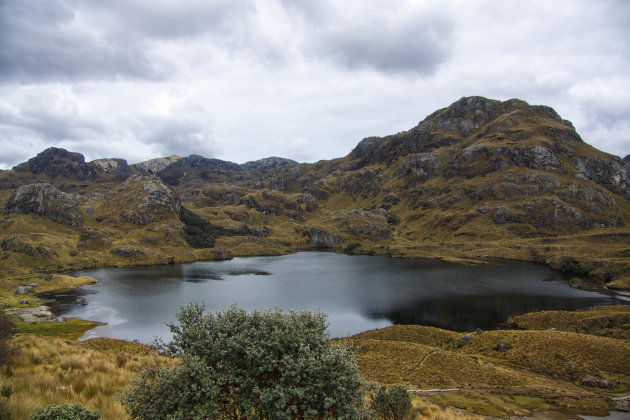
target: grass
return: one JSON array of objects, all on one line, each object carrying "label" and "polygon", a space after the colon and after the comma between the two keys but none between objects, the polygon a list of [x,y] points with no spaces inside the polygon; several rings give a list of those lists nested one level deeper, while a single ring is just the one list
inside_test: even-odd
[{"label": "grass", "polygon": [[[456,392],[422,394],[433,403],[455,407],[473,413],[492,416],[529,415],[542,411],[554,411],[602,414],[613,407],[605,391],[580,386],[580,380],[586,375],[600,374],[618,384],[614,392],[622,392],[628,389],[628,372],[630,368],[630,347],[627,340],[566,332],[506,330],[474,333],[472,343],[463,346],[458,342],[462,334],[430,327],[416,326],[393,326],[387,328],[361,333],[349,338],[359,349],[359,364],[361,371],[368,379],[385,384],[404,384],[413,389],[443,389],[458,388]],[[503,343],[509,349],[505,352],[497,351],[497,343]]]},{"label": "grass", "polygon": [[587,311],[544,311],[524,314],[519,316],[512,317],[508,322],[511,327],[515,328],[533,330],[547,330],[553,328],[560,331],[573,332],[630,340],[630,305],[615,305],[610,306],[597,307]]},{"label": "grass", "polygon": [[100,323],[72,318],[64,319],[64,322],[46,322],[28,323],[20,321],[16,321],[16,333],[26,333],[41,336],[50,336],[73,341],[83,336],[85,332],[100,325],[105,325]]},{"label": "grass", "polygon": [[0,386],[9,386],[14,393],[7,400],[7,405],[15,420],[28,419],[37,407],[44,407],[51,404],[66,404],[80,402],[88,408],[102,410],[104,419],[125,419],[129,418],[116,397],[127,388],[139,368],[144,364],[151,364],[158,360],[162,363],[172,365],[177,362],[171,359],[160,357],[148,349],[143,352],[133,351],[102,351],[91,348],[91,344],[76,343],[53,337],[41,337],[29,334],[16,336],[15,341],[21,349],[20,354],[10,366],[5,366],[0,369]]}]

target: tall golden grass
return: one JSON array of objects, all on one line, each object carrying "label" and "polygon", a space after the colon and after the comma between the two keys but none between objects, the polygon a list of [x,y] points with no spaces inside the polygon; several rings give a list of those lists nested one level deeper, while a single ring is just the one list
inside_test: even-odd
[{"label": "tall golden grass", "polygon": [[118,401],[116,397],[130,385],[132,379],[144,364],[153,364],[158,360],[162,363],[172,366],[176,363],[174,360],[158,356],[150,351],[142,352],[135,352],[96,350],[87,345],[51,337],[40,337],[32,335],[20,335],[15,338],[15,342],[20,348],[20,353],[14,361],[0,370],[0,386],[9,386],[14,393],[6,400],[9,409],[15,419],[28,419],[37,407],[45,407],[51,404],[68,404],[79,402],[88,408],[101,410],[105,419],[124,419],[128,418],[124,408]]}]

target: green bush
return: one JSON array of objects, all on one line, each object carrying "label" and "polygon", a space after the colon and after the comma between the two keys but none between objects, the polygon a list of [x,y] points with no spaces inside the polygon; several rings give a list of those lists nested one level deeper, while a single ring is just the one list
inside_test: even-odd
[{"label": "green bush", "polygon": [[329,342],[326,330],[326,314],[307,311],[285,313],[279,309],[248,312],[235,306],[216,314],[205,314],[203,305],[194,302],[184,306],[177,316],[178,324],[169,325],[174,340],[162,347],[162,351],[169,355],[179,357],[182,363],[175,369],[157,367],[145,369],[122,400],[131,416],[142,419],[179,418],[209,418],[216,419],[249,418],[289,419],[304,418],[359,418],[363,406],[360,380],[355,353],[346,344]]},{"label": "green bush", "polygon": [[391,388],[388,393],[386,387],[382,386],[378,388],[372,400],[370,407],[376,414],[380,418],[386,420],[403,420],[411,417],[412,411],[412,406],[411,399],[407,391],[403,386],[398,385]]},{"label": "green bush", "polygon": [[97,410],[89,410],[78,403],[74,403],[76,404],[63,406],[51,405],[43,409],[38,407],[36,411],[30,418],[30,420],[101,420],[101,412]]}]

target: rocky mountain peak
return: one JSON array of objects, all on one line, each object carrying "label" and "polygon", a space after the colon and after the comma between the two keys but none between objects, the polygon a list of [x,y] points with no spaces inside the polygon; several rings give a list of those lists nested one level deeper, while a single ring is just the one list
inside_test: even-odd
[{"label": "rocky mountain peak", "polygon": [[536,147],[546,141],[550,144],[561,143],[568,145],[563,149],[581,141],[572,124],[562,118],[549,106],[533,106],[519,99],[512,99],[505,101],[493,100],[478,96],[463,98],[445,108],[436,111],[428,116],[415,127],[410,130],[386,137],[369,137],[361,141],[349,155],[350,159],[358,160],[357,166],[361,167],[371,163],[382,162],[389,162],[410,154],[427,153],[445,147],[456,147],[465,148],[475,143],[492,142],[499,144],[505,149],[507,142],[531,143],[535,139],[539,144],[532,144],[527,146]]},{"label": "rocky mountain peak", "polygon": [[45,174],[53,178],[61,175],[67,177],[76,176],[79,180],[95,178],[96,172],[95,167],[86,163],[83,155],[79,153],[71,152],[61,148],[52,147],[43,151],[36,156],[23,163],[18,165],[13,168],[16,172],[30,172],[34,174]]}]

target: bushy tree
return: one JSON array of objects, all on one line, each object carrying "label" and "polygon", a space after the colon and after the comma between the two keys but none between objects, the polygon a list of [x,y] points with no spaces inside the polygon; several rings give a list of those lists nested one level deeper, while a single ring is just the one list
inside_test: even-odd
[{"label": "bushy tree", "polygon": [[411,399],[407,391],[403,386],[398,385],[393,387],[388,391],[385,386],[380,386],[376,391],[371,403],[370,407],[376,414],[380,418],[386,420],[403,420],[411,417],[412,411],[412,406]]},{"label": "bushy tree", "polygon": [[175,369],[157,367],[145,369],[122,400],[133,417],[144,419],[186,419],[190,418],[221,419],[264,418],[268,419],[329,418],[356,418],[363,406],[360,379],[354,352],[344,343],[330,343],[326,330],[326,314],[307,311],[285,313],[279,309],[248,312],[235,306],[216,314],[206,313],[203,305],[194,302],[184,306],[177,316],[178,324],[169,325],[174,340],[162,347],[168,355],[180,357],[181,364]]},{"label": "bushy tree", "polygon": [[43,409],[38,407],[35,413],[30,418],[30,420],[101,420],[101,412],[97,410],[90,410],[78,403],[75,404],[62,406],[63,405],[50,405]]}]

